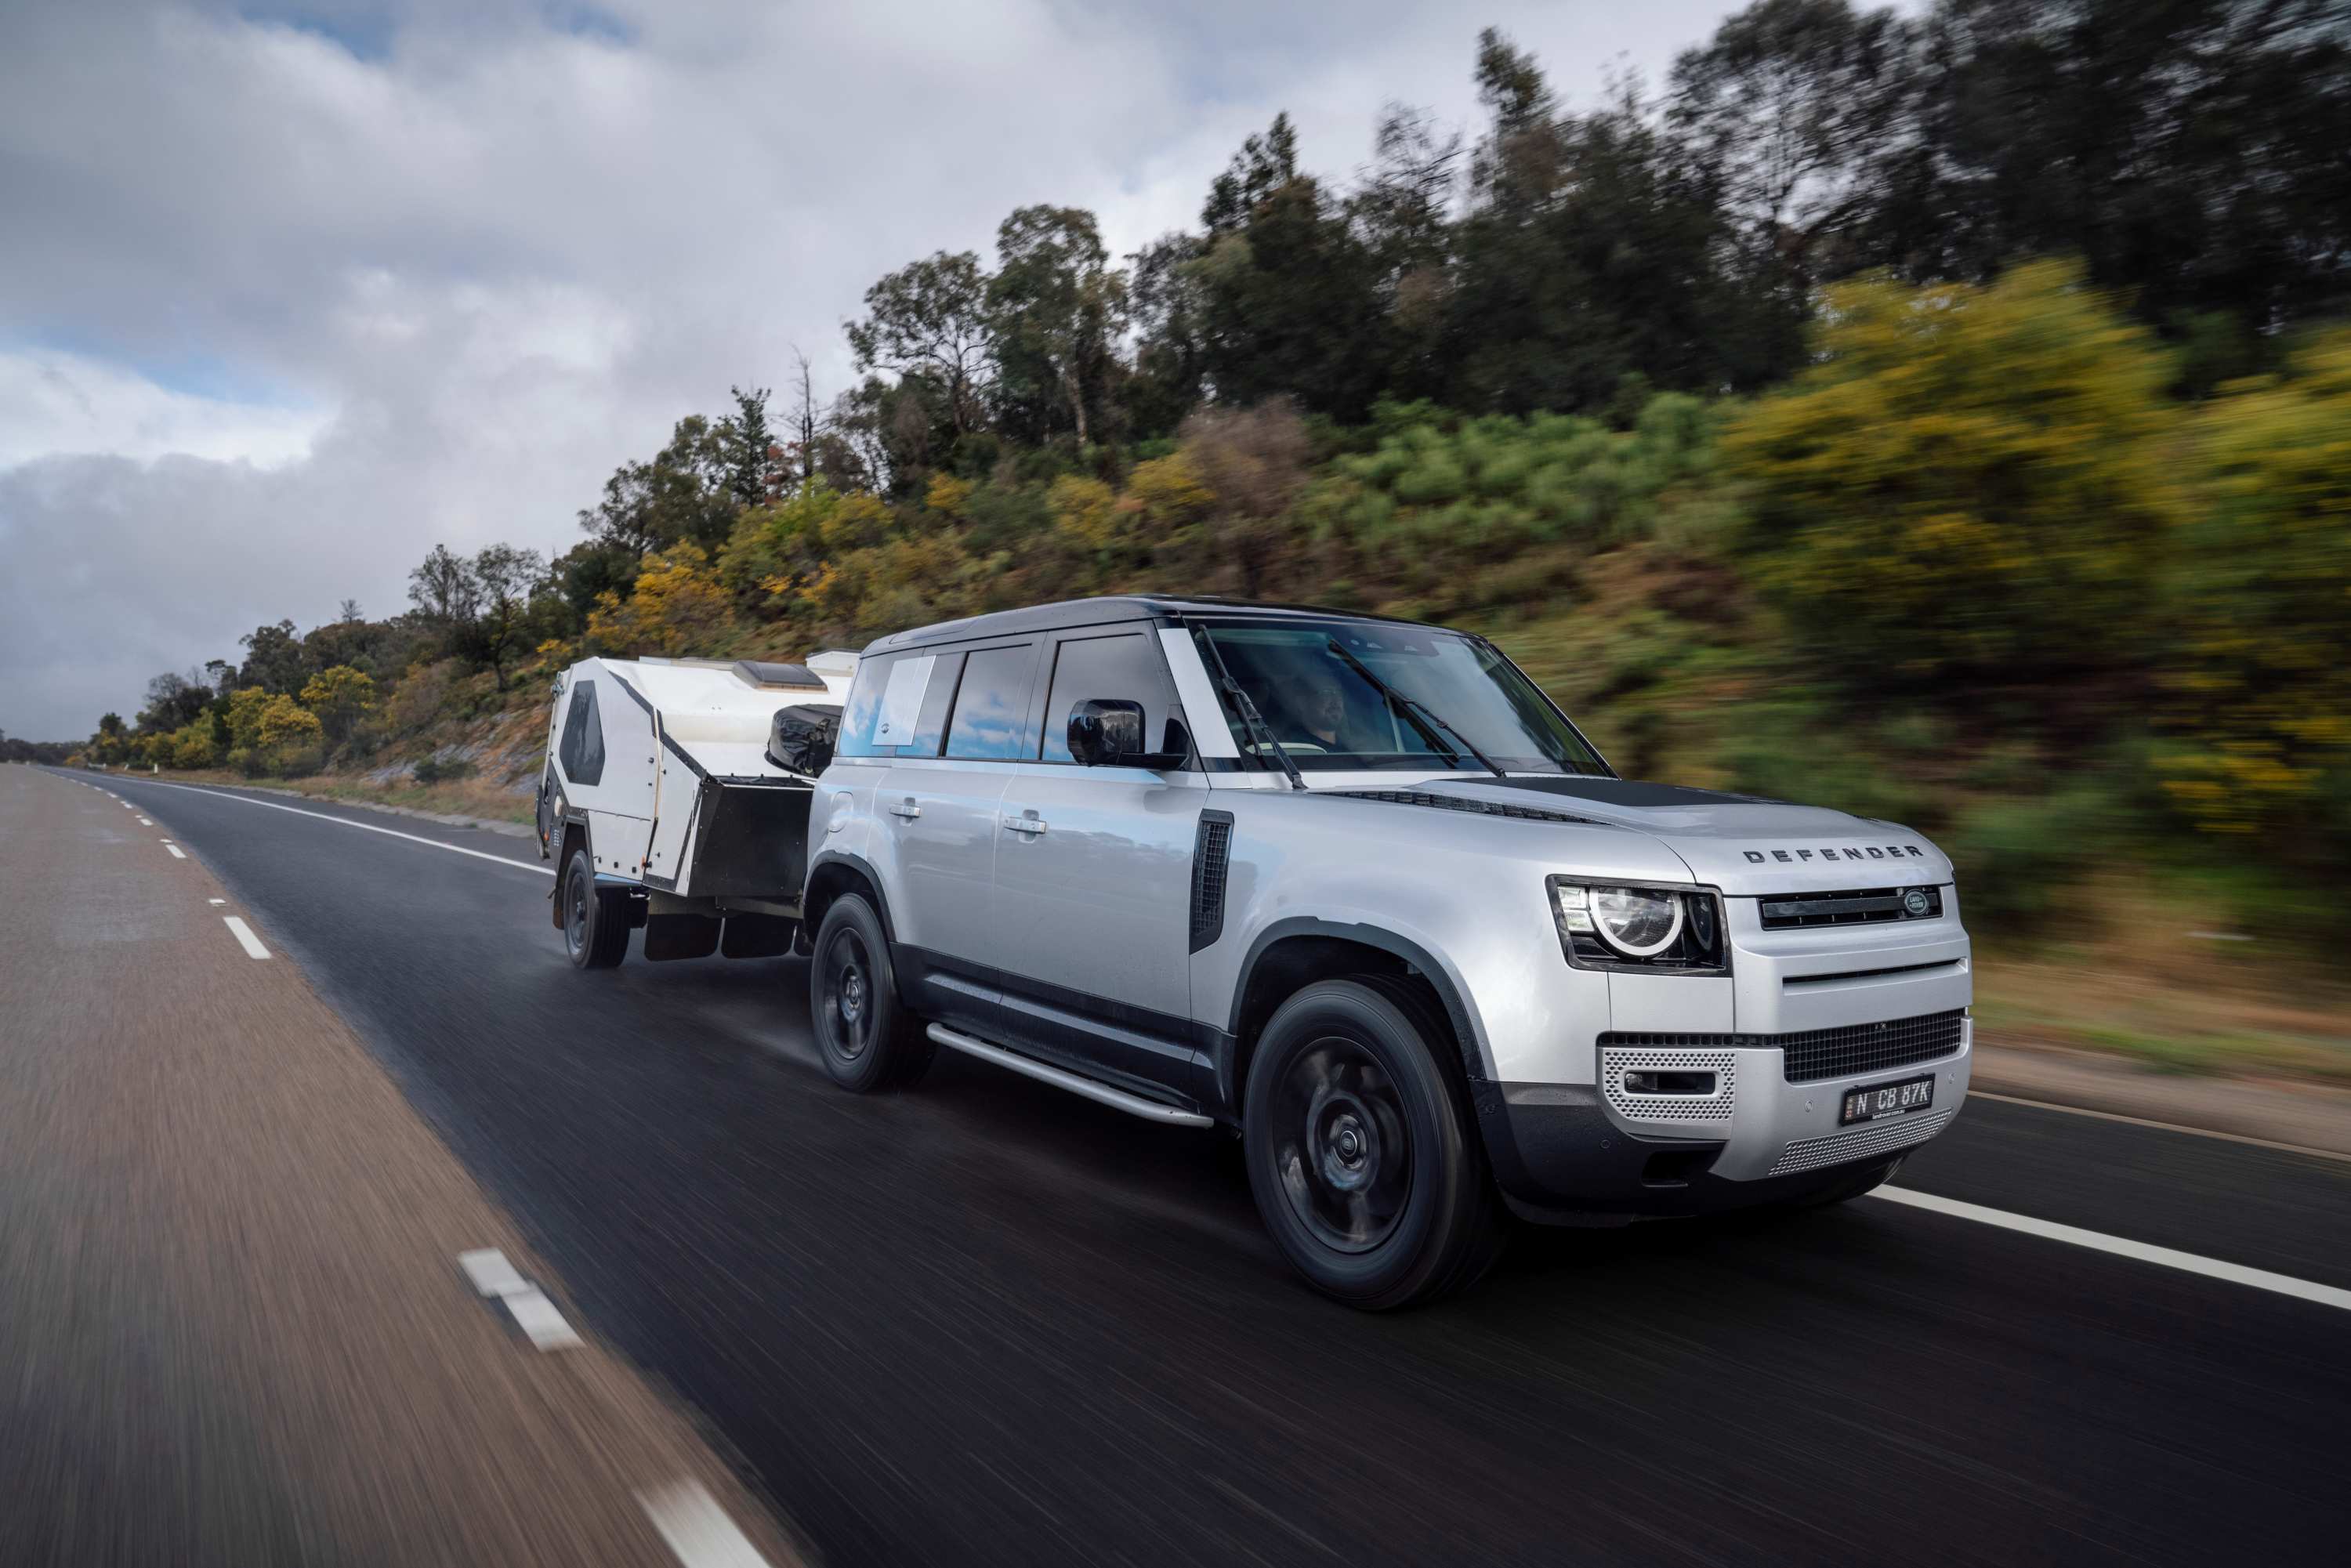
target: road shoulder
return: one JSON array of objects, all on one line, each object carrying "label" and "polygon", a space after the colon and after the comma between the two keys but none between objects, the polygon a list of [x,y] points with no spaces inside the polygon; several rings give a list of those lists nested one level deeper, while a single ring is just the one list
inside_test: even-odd
[{"label": "road shoulder", "polygon": [[13,895],[0,904],[0,1077],[12,1091],[0,1100],[0,1359],[17,1370],[0,1403],[0,1488],[18,1502],[0,1527],[5,1561],[677,1563],[664,1532],[683,1521],[731,1521],[770,1564],[799,1562],[791,1541],[678,1411],[590,1334],[574,1348],[537,1349],[523,1324],[542,1304],[478,1291],[459,1256],[495,1249],[574,1331],[587,1331],[563,1288],[424,1124],[254,912],[243,910],[198,860],[168,853],[168,826],[147,826],[93,779],[0,768],[0,860]]}]

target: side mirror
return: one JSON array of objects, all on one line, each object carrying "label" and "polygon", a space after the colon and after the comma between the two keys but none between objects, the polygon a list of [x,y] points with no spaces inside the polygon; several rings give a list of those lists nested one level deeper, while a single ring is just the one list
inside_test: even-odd
[{"label": "side mirror", "polygon": [[1122,758],[1143,751],[1144,713],[1141,704],[1127,699],[1090,699],[1074,704],[1067,722],[1067,747],[1073,759],[1085,767],[1117,763]]}]

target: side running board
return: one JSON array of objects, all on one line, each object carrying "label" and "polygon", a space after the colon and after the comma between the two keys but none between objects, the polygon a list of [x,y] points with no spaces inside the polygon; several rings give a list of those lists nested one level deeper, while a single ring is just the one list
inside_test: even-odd
[{"label": "side running board", "polygon": [[1209,1116],[1156,1103],[998,1047],[935,1023],[928,1026],[927,1035],[938,1043],[1129,1113],[1165,1124],[1207,1128],[1215,1124]]}]

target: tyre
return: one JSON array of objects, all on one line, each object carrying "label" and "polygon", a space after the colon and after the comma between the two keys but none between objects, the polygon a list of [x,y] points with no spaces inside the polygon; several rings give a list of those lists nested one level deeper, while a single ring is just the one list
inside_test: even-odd
[{"label": "tyre", "polygon": [[631,928],[625,890],[597,886],[589,852],[584,847],[575,850],[566,866],[561,895],[564,902],[563,933],[568,954],[575,968],[612,968],[625,958]]},{"label": "tyre", "polygon": [[1793,1209],[1808,1209],[1834,1206],[1864,1196],[1890,1179],[1902,1164],[1902,1155],[1839,1176],[1813,1193],[1789,1200],[1784,1207]]},{"label": "tyre", "polygon": [[1243,1145],[1251,1189],[1263,1221],[1284,1255],[1315,1289],[1352,1307],[1376,1312],[1422,1303],[1474,1282],[1496,1257],[1504,1233],[1465,1097],[1436,1053],[1452,1044],[1407,988],[1372,978],[1316,982],[1286,1001],[1264,1026],[1243,1095]]},{"label": "tyre", "polygon": [[868,1092],[911,1084],[928,1068],[935,1048],[916,1019],[900,1003],[886,935],[872,905],[859,894],[844,894],[829,905],[816,936],[810,988],[812,1029],[826,1067],[837,1083],[855,1092]]}]

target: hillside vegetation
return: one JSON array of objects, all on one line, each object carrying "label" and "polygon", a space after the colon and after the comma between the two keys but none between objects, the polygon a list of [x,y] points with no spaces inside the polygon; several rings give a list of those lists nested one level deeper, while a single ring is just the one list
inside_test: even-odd
[{"label": "hillside vegetation", "polygon": [[[462,793],[476,810],[535,778],[547,679],[580,654],[791,655],[989,608],[1133,589],[1303,601],[1440,620],[1489,633],[1563,703],[1623,772],[1827,803],[1916,826],[1953,852],[1972,925],[2007,965],[1986,972],[1987,1016],[2014,1031],[2163,1056],[2351,1075],[2332,962],[2335,892],[2351,868],[2351,333],[2325,325],[2344,286],[2340,148],[2351,96],[2340,33],[2283,26],[2311,7],[2186,5],[2168,43],[2122,60],[2095,5],[1948,3],[1910,22],[1822,0],[1766,0],[1682,59],[1660,104],[1626,92],[1593,114],[1563,113],[1534,62],[1489,32],[1477,63],[1490,124],[1468,149],[1402,110],[1382,125],[1376,164],[1344,195],[1301,172],[1286,120],[1248,144],[1208,193],[1199,232],[1168,235],[1113,270],[1082,210],[1026,207],[1005,221],[995,268],[944,252],[878,281],[848,337],[868,380],[824,408],[802,378],[789,418],[755,388],[611,476],[576,549],[552,562],[508,547],[425,559],[402,616],[257,628],[240,660],[158,680],[134,722],[106,716],[89,759]],[[2172,130],[2228,105],[2274,132],[2225,169]],[[2072,101],[2081,115],[1995,128],[1942,112],[1963,91]],[[2132,152],[2135,184],[2062,186],[2039,152],[2072,138],[2078,169]],[[2158,193],[2171,205],[2162,244],[2118,242],[2122,209]],[[1946,186],[1905,152],[1942,136]]]}]

